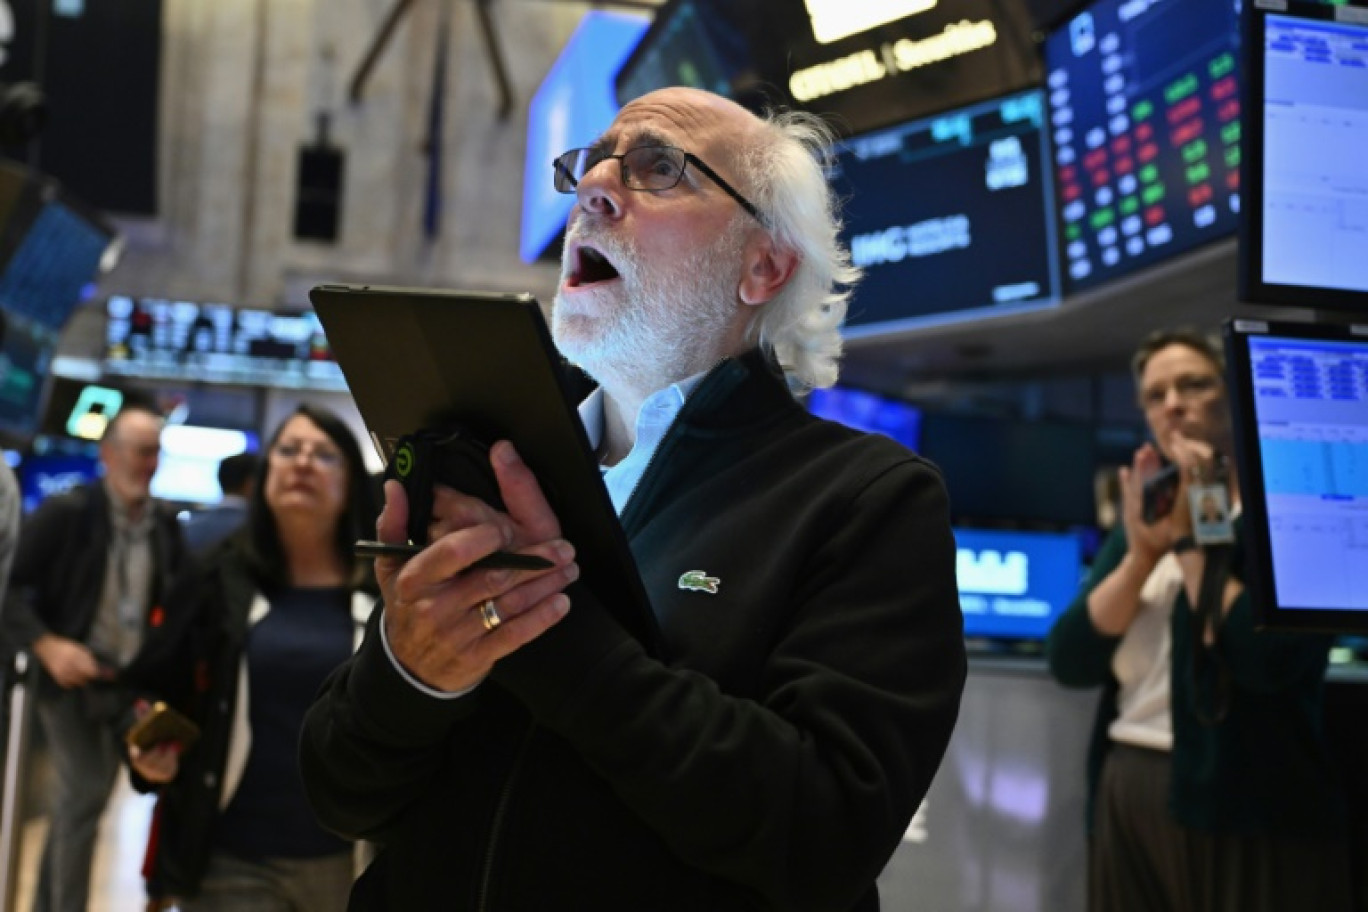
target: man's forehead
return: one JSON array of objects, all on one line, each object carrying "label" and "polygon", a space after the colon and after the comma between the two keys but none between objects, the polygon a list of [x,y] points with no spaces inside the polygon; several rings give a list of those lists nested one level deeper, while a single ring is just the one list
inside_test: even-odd
[{"label": "man's forehead", "polygon": [[596,146],[622,148],[645,144],[667,144],[690,148],[711,142],[725,131],[745,130],[755,117],[733,102],[701,91],[674,89],[650,93],[630,102],[621,110],[608,131],[597,141]]}]

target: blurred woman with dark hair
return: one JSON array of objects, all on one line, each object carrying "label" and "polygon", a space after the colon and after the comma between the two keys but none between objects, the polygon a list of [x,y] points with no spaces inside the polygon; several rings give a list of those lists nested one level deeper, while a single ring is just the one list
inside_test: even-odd
[{"label": "blurred woman with dark hair", "polygon": [[370,564],[353,558],[352,543],[375,528],[373,496],[357,441],[341,418],[323,409],[303,404],[277,428],[260,468],[245,527],[216,548],[177,586],[138,666],[127,675],[147,700],[163,699],[198,723],[202,735],[190,746],[167,742],[142,750],[129,748],[135,784],[145,790],[160,788],[146,870],[151,893],[175,900],[185,912],[274,908],[314,912],[344,909],[354,873],[353,846],[319,827],[306,803],[295,756],[302,719],[324,677],[354,651],[374,602]]}]

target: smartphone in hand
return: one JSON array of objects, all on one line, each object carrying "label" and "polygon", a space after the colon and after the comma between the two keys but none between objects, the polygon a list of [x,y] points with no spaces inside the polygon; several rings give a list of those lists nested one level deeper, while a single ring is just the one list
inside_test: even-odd
[{"label": "smartphone in hand", "polygon": [[1168,464],[1144,481],[1142,491],[1142,519],[1147,524],[1152,524],[1169,515],[1174,507],[1180,480],[1178,465]]},{"label": "smartphone in hand", "polygon": [[127,745],[148,751],[163,742],[177,742],[183,749],[189,746],[199,737],[199,726],[192,720],[162,701],[155,702],[149,712],[130,728],[125,737]]}]

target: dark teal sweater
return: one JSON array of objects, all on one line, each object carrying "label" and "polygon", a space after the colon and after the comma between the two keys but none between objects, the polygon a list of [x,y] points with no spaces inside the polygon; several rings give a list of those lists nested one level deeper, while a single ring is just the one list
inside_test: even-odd
[{"label": "dark teal sweater", "polygon": [[[1169,809],[1179,824],[1199,830],[1315,837],[1339,836],[1345,825],[1342,799],[1324,740],[1321,715],[1323,680],[1331,638],[1322,635],[1256,632],[1248,591],[1241,595],[1228,612],[1213,647],[1203,647],[1193,636],[1190,604],[1185,590],[1179,594],[1172,616],[1171,703],[1174,739]],[[1117,715],[1118,683],[1112,672],[1112,656],[1122,638],[1102,635],[1095,629],[1087,612],[1087,597],[1120,563],[1128,548],[1120,526],[1102,547],[1081,592],[1056,622],[1045,644],[1051,673],[1066,687],[1103,687],[1089,752],[1089,821],[1102,764],[1111,743],[1107,728]],[[1213,656],[1221,658],[1230,674],[1228,712],[1217,724],[1203,724],[1214,708],[1217,671]],[[1238,522],[1233,574],[1245,578],[1242,528]],[[1199,672],[1193,673],[1194,650],[1202,650]]]}]

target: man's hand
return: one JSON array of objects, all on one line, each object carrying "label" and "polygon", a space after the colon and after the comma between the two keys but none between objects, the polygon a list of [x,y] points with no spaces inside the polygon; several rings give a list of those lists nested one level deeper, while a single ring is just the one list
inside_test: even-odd
[{"label": "man's hand", "polygon": [[70,689],[84,686],[94,680],[110,678],[112,672],[100,664],[93,653],[82,643],[54,634],[44,634],[33,642],[33,651],[48,673],[61,688]]},{"label": "man's hand", "polygon": [[[467,690],[486,678],[496,661],[536,638],[564,617],[570,602],[562,590],[579,575],[572,546],[560,537],[560,523],[544,497],[535,477],[506,440],[491,448],[491,460],[507,512],[502,514],[481,501],[440,486],[435,493],[429,547],[405,562],[395,557],[378,558],[375,567],[385,602],[386,635],[395,656],[408,672],[435,689],[450,692]],[[385,506],[376,525],[380,541],[404,540],[408,508],[405,492],[398,482],[385,483]],[[465,571],[470,564],[497,549],[541,556],[553,562],[552,569],[533,571],[491,570]],[[487,630],[479,606],[492,599],[501,623]]]}]

